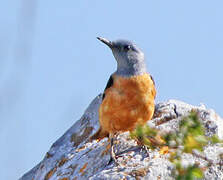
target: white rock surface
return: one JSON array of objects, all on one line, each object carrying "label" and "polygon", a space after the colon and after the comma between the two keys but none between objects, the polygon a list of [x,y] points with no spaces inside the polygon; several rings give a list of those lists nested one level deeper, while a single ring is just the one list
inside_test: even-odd
[{"label": "white rock surface", "polygon": [[[124,167],[117,167],[112,160],[110,163],[110,148],[108,139],[105,138],[98,142],[96,141],[88,142],[88,138],[94,134],[99,129],[98,114],[98,109],[101,102],[101,94],[94,99],[85,112],[81,119],[76,122],[65,134],[54,143],[42,161],[35,167],[20,178],[20,180],[70,180],[89,179],[93,180],[104,179],[162,179],[174,179],[171,175],[171,170],[173,169],[173,165],[168,161],[166,155],[160,155],[158,151],[147,150],[148,152],[143,151],[136,143],[134,140],[130,139],[128,131],[117,136],[115,143],[115,148],[118,152],[119,156],[118,160]],[[162,130],[169,131],[175,131],[178,127],[179,122],[183,116],[184,116],[193,109],[199,112],[199,115],[206,129],[206,135],[209,136],[216,134],[223,139],[223,121],[213,110],[209,110],[203,106],[193,106],[177,100],[169,100],[168,102],[158,103],[156,106],[156,111],[153,120],[147,123]],[[205,171],[205,180],[218,179],[223,179],[223,168],[218,165],[213,165]],[[213,146],[210,145],[205,148],[205,156],[214,161],[218,162],[217,155],[223,152],[223,148],[218,144]],[[190,154],[184,154],[183,157],[184,163],[188,163],[192,164],[198,161],[201,165],[205,166],[207,162]]]}]

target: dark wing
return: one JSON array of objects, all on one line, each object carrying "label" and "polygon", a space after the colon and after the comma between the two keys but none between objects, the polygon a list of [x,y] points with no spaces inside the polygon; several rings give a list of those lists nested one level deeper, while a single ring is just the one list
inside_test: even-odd
[{"label": "dark wing", "polygon": [[113,79],[112,75],[111,75],[108,81],[103,93],[102,100],[105,98],[105,93],[106,89],[110,88],[113,84]]},{"label": "dark wing", "polygon": [[152,80],[154,85],[155,85],[155,82],[153,77],[152,76],[151,74],[150,76],[151,80]]},{"label": "dark wing", "polygon": [[155,82],[152,76],[150,75],[151,80],[153,81],[153,86],[154,84],[152,91],[152,93],[155,99],[156,95]]}]

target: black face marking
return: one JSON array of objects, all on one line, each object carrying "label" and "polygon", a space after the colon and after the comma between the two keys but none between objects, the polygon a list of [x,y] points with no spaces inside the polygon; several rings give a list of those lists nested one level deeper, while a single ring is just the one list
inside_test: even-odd
[{"label": "black face marking", "polygon": [[109,88],[113,85],[113,79],[112,75],[111,75],[104,90],[103,96],[102,97],[102,101],[105,97],[105,90]]}]

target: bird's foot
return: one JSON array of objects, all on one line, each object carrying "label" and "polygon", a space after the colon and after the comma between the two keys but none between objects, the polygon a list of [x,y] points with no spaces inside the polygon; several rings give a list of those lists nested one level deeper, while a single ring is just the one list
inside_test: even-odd
[{"label": "bird's foot", "polygon": [[120,156],[116,155],[114,147],[114,137],[113,133],[110,137],[111,148],[110,151],[111,158],[109,163],[112,163],[110,162],[114,161],[115,165],[121,167],[125,167],[118,161],[118,157]]},{"label": "bird's foot", "polygon": [[150,156],[149,152],[149,148],[144,144],[140,141],[136,140],[137,145],[140,147],[141,152],[142,152],[146,153],[144,154],[147,155],[148,158]]},{"label": "bird's foot", "polygon": [[144,152],[147,157],[150,157],[149,150],[149,148],[147,146],[143,145],[141,146],[140,147],[143,152]]},{"label": "bird's foot", "polygon": [[118,157],[115,153],[114,150],[114,146],[111,146],[111,161],[114,161],[115,165],[117,165],[117,166],[121,164],[118,162]]}]

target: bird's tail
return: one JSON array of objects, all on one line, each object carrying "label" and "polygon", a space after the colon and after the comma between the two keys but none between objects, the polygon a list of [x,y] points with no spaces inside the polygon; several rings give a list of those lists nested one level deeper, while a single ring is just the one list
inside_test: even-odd
[{"label": "bird's tail", "polygon": [[90,137],[90,141],[97,140],[95,139],[99,140],[103,139],[105,137],[109,137],[109,133],[105,131],[103,131],[101,127],[100,128],[95,134]]}]

